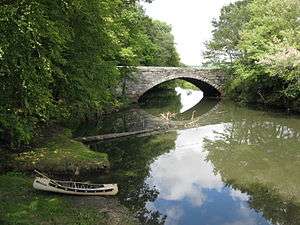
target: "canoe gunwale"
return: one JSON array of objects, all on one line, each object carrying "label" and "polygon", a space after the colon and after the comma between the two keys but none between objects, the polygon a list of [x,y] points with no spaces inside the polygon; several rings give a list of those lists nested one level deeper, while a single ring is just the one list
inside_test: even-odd
[{"label": "canoe gunwale", "polygon": [[[46,191],[68,194],[83,195],[113,195],[117,194],[118,190],[117,184],[92,184],[80,182],[66,181],[62,181],[62,183],[70,184],[71,185],[73,184],[75,186],[65,186],[61,184],[61,181],[54,180],[49,178],[45,178],[37,177],[36,178],[33,183],[33,187],[36,189]],[[76,184],[80,186],[81,185],[85,185],[87,186],[80,187],[76,187]],[[94,187],[97,186],[99,187]]]},{"label": "canoe gunwale", "polygon": [[[67,181],[59,181],[50,179],[49,184],[52,182],[54,184],[58,186],[69,188],[84,189],[97,189],[106,188],[106,186],[110,186],[111,185],[97,184],[92,184],[79,182]],[[80,187],[80,185],[84,185],[87,187]],[[63,183],[69,184],[69,186],[64,185]],[[79,187],[76,187],[76,185],[79,185]],[[116,184],[111,184],[114,185]]]},{"label": "canoe gunwale", "polygon": [[63,189],[69,191],[87,192],[91,191],[94,192],[106,192],[106,190],[108,190],[112,191],[113,189],[112,185],[111,187],[105,187],[105,186],[101,188],[79,188],[69,187],[61,185],[56,185],[55,183],[51,183],[51,180],[49,183],[49,187],[50,186],[54,188]]}]

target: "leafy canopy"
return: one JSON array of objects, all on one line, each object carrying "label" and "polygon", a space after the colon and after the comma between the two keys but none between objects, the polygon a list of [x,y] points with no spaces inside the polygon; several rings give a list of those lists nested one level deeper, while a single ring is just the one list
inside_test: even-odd
[{"label": "leafy canopy", "polygon": [[120,99],[117,91],[124,75],[119,70],[117,66],[159,65],[164,66],[174,66],[179,65],[179,58],[174,46],[174,42],[170,27],[165,24],[152,20],[146,16],[138,1],[108,0],[7,0],[0,3],[0,130],[0,144],[8,144],[14,146],[29,142],[39,127],[49,123],[67,121],[71,119],[76,120],[89,117],[120,105]]}]

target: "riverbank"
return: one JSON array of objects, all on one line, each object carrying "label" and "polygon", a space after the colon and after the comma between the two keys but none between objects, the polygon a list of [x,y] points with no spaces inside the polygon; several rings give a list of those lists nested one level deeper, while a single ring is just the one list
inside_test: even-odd
[{"label": "riverbank", "polygon": [[0,224],[26,224],[30,225],[47,224],[58,224],[62,225],[67,224],[104,225],[106,224],[119,225],[132,225],[137,224],[137,221],[132,217],[127,209],[119,204],[115,198],[89,197],[68,196],[37,191],[32,188],[32,178],[23,174],[10,172],[0,176]]},{"label": "riverbank", "polygon": [[94,174],[96,173],[101,174],[107,173],[110,166],[107,154],[99,152],[94,152],[82,143],[72,139],[70,130],[61,128],[49,137],[42,137],[37,146],[20,153],[9,154],[8,158],[4,169],[23,172],[31,172],[36,169],[52,175],[59,175],[70,176],[74,175],[75,171],[79,172],[79,175]]},{"label": "riverbank", "polygon": [[[110,163],[106,153],[92,151],[89,147],[80,142],[73,139],[70,130],[59,127],[50,128],[46,135],[42,133],[37,141],[36,146],[18,153],[1,154],[2,162],[0,168],[1,173],[0,178],[0,224],[70,224],[97,224],[101,225],[108,224],[118,225],[129,224],[138,224],[133,215],[123,206],[119,202],[115,197],[103,198],[105,197],[75,197],[37,191],[32,188],[33,176],[33,170],[37,169],[49,175],[54,178],[73,179],[85,181],[84,177],[105,175],[109,173]],[[75,177],[75,170],[79,173]],[[12,202],[12,196],[15,196]]]}]

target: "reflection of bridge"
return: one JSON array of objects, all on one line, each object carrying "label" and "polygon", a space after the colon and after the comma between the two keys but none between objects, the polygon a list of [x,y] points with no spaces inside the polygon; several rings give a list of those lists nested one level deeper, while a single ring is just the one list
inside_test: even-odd
[{"label": "reflection of bridge", "polygon": [[132,79],[127,80],[126,84],[127,96],[132,100],[136,102],[143,94],[155,86],[164,82],[176,79],[180,79],[188,81],[196,86],[204,92],[204,96],[211,97],[219,97],[223,95],[223,90],[225,77],[223,73],[219,70],[205,69],[201,69],[186,67],[138,67],[137,70]]},{"label": "reflection of bridge", "polygon": [[[120,138],[124,138],[132,136],[138,137],[151,136],[171,132],[177,131],[179,129],[183,129],[197,127],[214,124],[223,123],[224,121],[218,114],[220,106],[216,101],[216,105],[207,112],[191,120],[166,120],[159,116],[156,116],[149,113],[140,108],[134,108],[128,111],[124,114],[122,114],[122,120],[121,124],[125,126],[125,130],[119,130],[122,132],[116,133],[111,133],[92,136],[78,137],[75,139],[82,142],[93,142],[102,141]],[[119,118],[114,121],[118,121],[117,124],[120,124]],[[116,126],[113,123],[112,126]]]}]

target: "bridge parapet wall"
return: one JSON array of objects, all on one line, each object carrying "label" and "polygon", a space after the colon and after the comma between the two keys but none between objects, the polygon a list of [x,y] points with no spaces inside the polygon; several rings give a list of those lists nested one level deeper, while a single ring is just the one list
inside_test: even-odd
[{"label": "bridge parapet wall", "polygon": [[133,74],[132,78],[126,81],[126,93],[128,97],[134,101],[138,101],[139,98],[147,91],[159,84],[170,80],[177,79],[183,79],[188,81],[196,85],[206,93],[210,92],[210,88],[218,91],[223,96],[223,90],[225,75],[219,70],[203,69],[184,67],[138,67],[136,72]]}]

